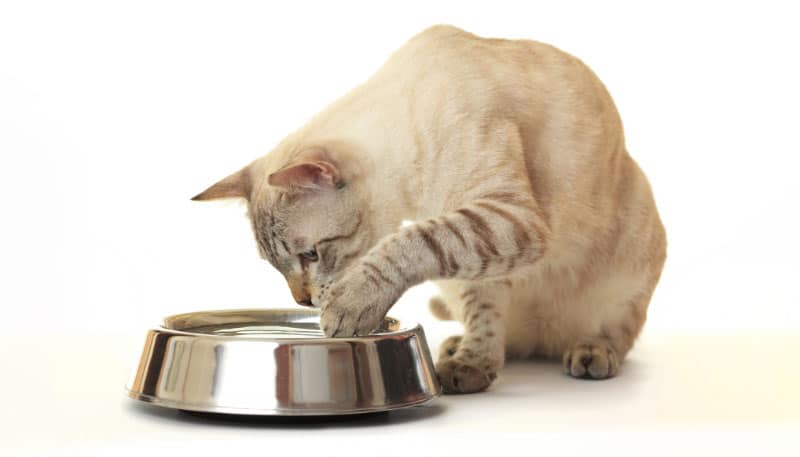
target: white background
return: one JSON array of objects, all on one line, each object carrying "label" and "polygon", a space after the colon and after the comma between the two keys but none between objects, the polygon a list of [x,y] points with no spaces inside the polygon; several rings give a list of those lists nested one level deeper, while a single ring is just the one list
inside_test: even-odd
[{"label": "white background", "polygon": [[[507,2],[274,2],[19,2],[0,2],[0,276],[2,389],[11,399],[0,414],[0,455],[5,444],[13,454],[146,452],[153,446],[199,446],[201,451],[232,450],[229,444],[274,446],[280,436],[292,442],[307,434],[327,438],[307,441],[326,449],[334,438],[348,440],[334,449],[357,451],[365,434],[373,435],[371,453],[384,441],[423,436],[442,440],[430,445],[452,451],[484,433],[527,446],[518,453],[637,453],[673,435],[656,449],[697,452],[724,447],[745,453],[770,445],[773,452],[798,450],[797,440],[787,439],[800,423],[797,367],[800,323],[798,181],[798,108],[800,104],[797,14],[781,3]],[[512,367],[489,394],[440,400],[442,414],[384,426],[361,422],[304,428],[269,424],[208,423],[131,407],[120,390],[134,361],[142,333],[166,314],[202,309],[291,305],[292,301],[281,276],[258,257],[242,204],[190,202],[189,197],[260,155],[328,103],[369,76],[404,41],[427,26],[444,21],[481,35],[542,40],[578,56],[591,66],[610,89],[625,123],[628,149],[650,178],[669,237],[669,259],[650,308],[648,324],[626,374],[606,383],[577,383],[558,374],[558,367],[539,364]],[[404,296],[391,314],[423,321],[434,345],[458,326],[434,322],[426,310],[432,287],[422,285]],[[664,388],[631,404],[630,391]],[[596,405],[582,414],[559,406],[584,404]],[[559,393],[552,398],[535,380]]]}]

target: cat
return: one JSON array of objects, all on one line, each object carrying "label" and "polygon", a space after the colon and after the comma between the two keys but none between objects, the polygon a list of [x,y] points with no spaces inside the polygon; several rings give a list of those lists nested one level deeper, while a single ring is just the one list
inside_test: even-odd
[{"label": "cat", "polygon": [[370,79],[327,107],[265,155],[195,196],[194,200],[244,198],[260,254],[284,275],[297,303],[321,308],[321,329],[330,337],[365,335],[378,326],[385,314],[406,289],[427,280],[436,280],[442,292],[429,303],[434,316],[463,322],[465,332],[442,343],[436,369],[445,393],[476,393],[490,386],[507,359],[540,356],[562,359],[564,371],[571,376],[601,379],[614,376],[644,324],[649,303],[666,258],[666,236],[646,177],[626,150],[621,121],[610,95],[595,74],[577,58],[541,42],[482,38],[452,26],[440,25],[425,30],[400,47]]}]

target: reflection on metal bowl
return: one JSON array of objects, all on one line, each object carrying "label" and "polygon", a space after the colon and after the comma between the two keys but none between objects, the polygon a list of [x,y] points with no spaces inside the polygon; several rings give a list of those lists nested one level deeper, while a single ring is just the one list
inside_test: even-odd
[{"label": "reflection on metal bowl", "polygon": [[257,415],[334,415],[384,411],[424,404],[439,395],[440,390],[423,330],[419,325],[405,326],[393,319],[386,318],[381,329],[368,336],[349,338],[326,338],[319,328],[319,311],[311,309],[248,309],[241,310],[196,312],[167,317],[161,327],[148,331],[139,365],[127,387],[129,397],[162,406],[195,411]]}]

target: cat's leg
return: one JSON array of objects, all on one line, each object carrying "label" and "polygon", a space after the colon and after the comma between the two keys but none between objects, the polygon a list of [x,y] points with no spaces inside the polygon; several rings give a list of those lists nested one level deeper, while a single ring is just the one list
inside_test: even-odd
[{"label": "cat's leg", "polygon": [[464,336],[452,336],[442,344],[436,370],[445,393],[471,393],[483,391],[494,381],[505,360],[505,325],[503,319],[505,311],[510,302],[511,282],[503,280],[484,282],[464,282],[459,297],[459,302],[456,307],[459,319],[464,325]]},{"label": "cat's leg", "polygon": [[320,300],[322,309],[321,326],[327,336],[364,335],[376,328],[385,314],[406,289],[427,280],[452,279],[479,281],[502,278],[519,269],[536,263],[545,253],[550,233],[544,214],[533,194],[522,160],[522,144],[517,127],[512,123],[503,123],[486,130],[481,149],[494,152],[505,151],[494,164],[487,164],[479,185],[453,198],[450,203],[456,209],[440,216],[406,226],[384,238],[343,275]]},{"label": "cat's leg", "polygon": [[504,277],[515,270],[533,264],[545,254],[549,231],[532,196],[524,192],[489,191],[452,213],[407,226],[380,241],[323,296],[321,324],[324,332],[330,336],[347,336],[367,334],[377,326],[388,310],[406,289],[427,280],[442,279],[457,279],[478,281]]},{"label": "cat's leg", "polygon": [[405,290],[426,280],[443,279],[457,279],[478,281],[504,277],[515,270],[532,264],[544,255],[549,233],[532,196],[523,192],[489,191],[459,209],[446,215],[409,225],[380,241],[323,296],[321,326],[326,335],[335,336],[364,335],[376,328],[385,314]]},{"label": "cat's leg", "polygon": [[627,353],[632,347],[645,322],[647,309],[650,299],[650,294],[643,294],[621,305],[626,308],[621,320],[604,324],[598,334],[580,338],[564,351],[562,362],[563,368],[565,373],[578,378],[603,379],[613,377],[618,371],[619,367]]}]

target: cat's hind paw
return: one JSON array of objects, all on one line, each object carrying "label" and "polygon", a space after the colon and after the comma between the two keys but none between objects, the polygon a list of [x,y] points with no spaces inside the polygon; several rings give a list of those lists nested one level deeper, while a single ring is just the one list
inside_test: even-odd
[{"label": "cat's hind paw", "polygon": [[563,368],[565,373],[577,378],[600,379],[606,379],[614,376],[618,370],[619,364],[618,358],[614,349],[604,342],[596,343],[580,343],[565,351],[562,360]]}]

